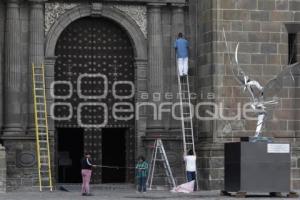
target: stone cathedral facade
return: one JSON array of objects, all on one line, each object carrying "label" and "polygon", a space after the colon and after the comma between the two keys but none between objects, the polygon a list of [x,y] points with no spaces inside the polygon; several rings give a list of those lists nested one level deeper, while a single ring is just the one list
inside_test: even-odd
[{"label": "stone cathedral facade", "polygon": [[[271,79],[291,60],[297,62],[298,32],[300,28],[300,1],[296,0],[137,0],[98,0],[93,1],[77,0],[0,0],[0,97],[0,118],[2,151],[0,155],[1,181],[8,190],[37,185],[32,87],[32,64],[45,66],[46,88],[49,113],[51,144],[54,179],[56,183],[80,183],[80,158],[86,150],[92,152],[94,163],[111,166],[120,166],[120,170],[100,168],[94,171],[93,182],[97,184],[102,183],[134,183],[134,168],[137,155],[143,154],[150,158],[154,139],[158,137],[162,138],[177,182],[184,182],[183,153],[180,120],[173,118],[170,113],[164,111],[161,118],[155,119],[155,111],[146,106],[135,107],[138,105],[148,104],[155,108],[163,107],[168,109],[179,101],[176,97],[178,90],[173,44],[178,32],[183,32],[190,42],[189,73],[193,95],[192,102],[197,108],[197,115],[203,118],[193,120],[198,160],[198,178],[201,189],[223,189],[223,142],[237,141],[241,136],[250,136],[254,134],[256,121],[232,117],[238,112],[237,104],[249,101],[247,95],[243,93],[229,68],[228,50],[224,45],[223,28],[226,32],[231,55],[236,44],[240,42],[239,58],[241,65],[251,76],[264,81]],[[293,189],[300,189],[299,104],[299,86],[297,76],[294,85],[285,86],[280,104],[271,120],[266,124],[265,135],[274,137],[278,141],[290,142],[292,147],[291,174],[291,184]],[[207,110],[216,113],[218,117],[209,120]],[[217,103],[217,107],[206,106],[205,102]],[[112,109],[119,109],[118,114],[113,114]]]}]

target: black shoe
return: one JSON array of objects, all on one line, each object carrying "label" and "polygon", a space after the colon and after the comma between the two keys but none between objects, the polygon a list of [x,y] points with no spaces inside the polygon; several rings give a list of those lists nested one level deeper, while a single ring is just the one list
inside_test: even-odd
[{"label": "black shoe", "polygon": [[95,196],[93,194],[89,193],[87,194],[85,195],[87,196]]},{"label": "black shoe", "polygon": [[82,193],[82,196],[87,196],[87,194],[86,193]]}]

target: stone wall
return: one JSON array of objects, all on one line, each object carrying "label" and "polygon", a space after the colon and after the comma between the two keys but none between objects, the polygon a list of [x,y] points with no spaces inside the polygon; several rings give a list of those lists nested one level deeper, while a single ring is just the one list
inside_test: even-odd
[{"label": "stone wall", "polygon": [[[238,57],[240,64],[244,71],[250,75],[250,78],[255,79],[265,84],[279,73],[283,67],[289,63],[288,54],[288,40],[289,32],[286,25],[290,23],[300,23],[300,1],[292,0],[214,0],[210,1],[202,1],[198,11],[200,14],[199,18],[204,22],[198,22],[198,27],[199,31],[198,36],[201,42],[199,42],[198,63],[200,81],[199,88],[204,88],[207,83],[212,86],[215,94],[215,101],[218,105],[218,112],[222,111],[225,116],[235,116],[238,111],[238,103],[243,104],[250,101],[247,93],[243,93],[241,87],[235,79],[230,68],[230,64],[225,45],[223,34],[223,27],[225,30],[227,39],[229,46],[229,54],[233,57],[234,51],[238,42],[240,43]],[[297,94],[299,89],[298,80],[297,76],[294,85],[284,85],[284,89],[279,93],[282,99],[274,113],[273,118],[266,124],[266,128],[263,134],[265,136],[276,137],[275,141],[290,142],[294,148],[293,155],[292,188],[296,189],[299,188],[299,165],[299,157],[297,147],[299,144],[299,127],[295,125],[298,124],[300,119],[298,114],[299,106]],[[209,122],[199,122],[203,127],[198,129],[198,133],[204,137],[204,141],[211,141],[211,146],[219,146],[224,142],[236,141],[243,136],[253,136],[256,128],[256,120],[246,120],[243,118],[238,119],[220,119]],[[206,167],[210,173],[203,178],[211,183],[217,180],[222,181],[222,174],[214,172],[218,165]],[[222,188],[222,184],[218,185],[212,184],[210,188]],[[201,159],[200,162],[207,163],[207,159]],[[215,150],[205,150],[209,152],[215,152]],[[209,160],[214,158],[214,156],[209,156]],[[198,148],[202,149],[201,143]],[[215,164],[219,162],[211,162]],[[200,166],[205,167],[201,163]],[[203,172],[203,168],[199,169]]]},{"label": "stone wall", "polygon": [[[244,71],[250,75],[252,79],[255,79],[265,84],[270,80],[275,77],[288,62],[288,33],[284,25],[291,22],[297,21],[295,17],[297,12],[292,12],[287,9],[293,5],[294,1],[286,1],[264,0],[253,1],[249,0],[237,1],[226,0],[217,2],[215,9],[218,14],[214,28],[215,38],[213,39],[216,55],[215,61],[223,72],[216,77],[218,81],[215,86],[224,92],[217,95],[217,102],[224,102],[223,109],[226,116],[233,116],[237,110],[236,106],[238,102],[244,103],[249,101],[247,94],[242,92],[229,67],[229,61],[224,43],[224,39],[222,35],[222,29],[224,28],[226,33],[231,55],[233,55],[237,42],[240,42],[238,58]],[[296,136],[292,123],[295,119],[294,114],[291,110],[291,104],[293,100],[294,86],[290,86],[286,85],[281,94],[282,100],[281,104],[275,112],[274,119],[267,125],[265,135],[268,136],[274,136],[280,138],[287,138]],[[227,121],[219,122],[215,133],[216,137],[221,138],[225,141],[238,137],[252,135],[256,127],[256,121],[242,120]],[[226,127],[231,127],[231,131]]]},{"label": "stone wall", "polygon": [[[216,6],[216,1],[206,0],[201,1],[191,1],[191,7],[195,7],[197,9],[196,20],[197,27],[195,31],[196,36],[193,42],[197,44],[196,53],[197,59],[196,59],[195,77],[194,81],[195,87],[195,91],[197,95],[197,99],[195,103],[215,102],[215,97],[218,93],[215,87],[216,78],[217,74],[221,73],[213,43],[214,34],[213,27],[217,14],[216,10],[212,9]],[[197,166],[198,168],[198,178],[200,189],[210,190],[211,189],[219,189],[223,188],[223,144],[217,143],[218,139],[214,135],[216,122],[213,120],[203,120],[195,119],[195,124],[196,150],[198,158]],[[202,106],[196,111],[200,117],[208,117],[206,110],[213,112],[215,110],[210,106]]]}]

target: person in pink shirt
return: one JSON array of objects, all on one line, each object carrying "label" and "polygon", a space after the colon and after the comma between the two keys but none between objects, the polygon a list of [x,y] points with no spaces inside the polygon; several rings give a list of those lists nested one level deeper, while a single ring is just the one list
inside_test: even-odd
[{"label": "person in pink shirt", "polygon": [[91,157],[90,153],[85,153],[85,155],[81,162],[81,166],[82,182],[82,196],[92,196],[92,194],[90,192],[90,185],[89,187],[92,172],[92,168],[97,166],[95,165],[93,165],[91,161]]}]

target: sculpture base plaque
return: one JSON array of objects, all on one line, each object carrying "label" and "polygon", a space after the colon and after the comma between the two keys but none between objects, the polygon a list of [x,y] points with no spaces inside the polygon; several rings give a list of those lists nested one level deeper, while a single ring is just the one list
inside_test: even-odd
[{"label": "sculpture base plaque", "polygon": [[267,193],[271,194],[285,192],[290,193],[290,159],[291,161],[290,145],[281,143],[257,142],[252,142],[249,140],[248,142],[244,141],[233,143],[225,143],[225,192],[237,192],[237,194],[258,193]]}]

